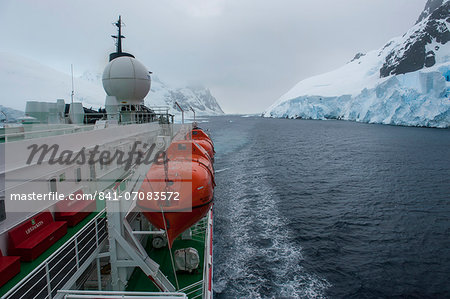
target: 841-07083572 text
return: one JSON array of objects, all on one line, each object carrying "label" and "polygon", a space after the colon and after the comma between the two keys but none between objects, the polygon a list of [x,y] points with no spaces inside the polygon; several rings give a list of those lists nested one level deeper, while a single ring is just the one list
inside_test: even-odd
[{"label": "841-07083572 text", "polygon": [[139,200],[143,201],[144,200],[166,201],[172,200],[179,201],[180,192],[162,191],[164,192],[141,192],[135,191],[133,192],[126,192],[120,193],[114,192],[108,193],[110,192],[98,192],[98,200],[119,200],[123,199],[128,200],[132,200],[134,201]]},{"label": "841-07083572 text", "polygon": [[180,201],[180,193],[178,192],[165,191],[159,192],[140,192],[136,191],[132,192],[124,192],[120,193],[116,192],[96,192],[93,194],[85,194],[81,193],[77,194],[71,194],[66,197],[63,193],[51,192],[41,194],[36,192],[20,194],[10,194],[10,201],[56,201],[65,200],[74,201],[93,200],[97,198],[99,200],[110,200],[114,201],[121,200],[141,200],[168,201],[172,200],[176,201]]}]

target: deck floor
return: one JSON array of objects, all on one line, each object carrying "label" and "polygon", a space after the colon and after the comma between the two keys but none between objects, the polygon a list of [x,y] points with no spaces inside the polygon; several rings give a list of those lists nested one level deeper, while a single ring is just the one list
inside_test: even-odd
[{"label": "deck floor", "polygon": [[[198,251],[200,258],[199,268],[195,271],[191,273],[183,272],[177,272],[177,277],[180,289],[184,288],[195,283],[203,280],[203,270],[205,245],[204,240],[205,234],[203,230],[199,235],[193,237],[193,240],[184,240],[178,239],[174,241],[172,248],[172,252],[182,248],[193,247]],[[176,283],[168,247],[166,247],[159,249],[152,248],[151,242],[152,238],[149,238],[146,247],[146,249],[151,259],[158,263],[162,272],[166,275],[176,288]],[[135,269],[128,283],[126,290],[129,291],[144,291],[155,292],[160,291],[144,273],[140,268],[135,268]],[[188,294],[188,298],[201,297],[201,290]]]}]

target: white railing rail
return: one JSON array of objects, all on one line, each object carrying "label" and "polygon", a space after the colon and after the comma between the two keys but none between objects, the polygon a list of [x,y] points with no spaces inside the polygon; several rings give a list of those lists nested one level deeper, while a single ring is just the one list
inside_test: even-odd
[{"label": "white railing rail", "polygon": [[213,267],[212,262],[212,251],[213,249],[210,241],[212,237],[212,228],[213,224],[212,219],[212,207],[207,214],[206,226],[205,243],[203,277],[203,298],[208,299],[212,298],[212,294],[209,290],[209,281],[211,280],[212,285],[212,277],[210,277],[210,273],[209,269]]},{"label": "white railing rail", "polygon": [[89,263],[95,258],[94,253],[100,249],[106,241],[107,237],[106,224],[106,219],[104,215],[105,210],[102,210],[62,246],[53,253],[30,273],[5,294],[2,298],[54,298],[57,294],[58,290],[65,286],[68,281],[73,279],[76,275],[78,271],[83,272]]},{"label": "white railing rail", "polygon": [[[63,135],[77,133],[94,130],[96,128],[96,124],[47,124],[52,127],[47,129],[28,130],[23,127],[19,127],[5,128],[4,133],[0,133],[0,139],[4,139],[4,142],[8,142],[8,139],[21,137],[20,140],[25,139],[30,139],[39,138],[57,135]],[[116,124],[121,125],[138,124],[156,122],[161,121],[161,117],[170,117],[174,115],[169,114],[169,107],[155,107],[155,112],[133,111],[136,116],[147,117],[147,121],[141,121],[138,119],[127,121],[123,121],[120,113],[116,114],[96,113],[91,113],[88,115],[101,115],[105,117],[111,115],[121,120]],[[35,125],[47,125],[43,124],[38,123]],[[16,131],[18,128],[23,128],[19,131]],[[15,132],[8,133],[10,130]],[[16,141],[15,138],[11,141]]]},{"label": "white railing rail", "polygon": [[[182,292],[191,298],[201,297],[203,292],[203,281],[199,281],[179,290],[181,292]],[[193,295],[197,293],[197,295]]]},{"label": "white railing rail", "polygon": [[[8,142],[7,138],[9,138],[15,136],[24,136],[24,138],[29,139],[31,138],[26,138],[27,135],[40,135],[36,137],[44,137],[46,136],[41,134],[46,133],[51,133],[50,136],[55,135],[55,133],[63,132],[62,133],[61,135],[76,133],[93,130],[95,126],[96,125],[85,125],[81,126],[77,125],[73,125],[69,127],[59,128],[55,128],[43,130],[35,130],[10,133],[0,134],[0,138],[5,138],[5,142]],[[65,132],[68,131],[68,133]]]},{"label": "white railing rail", "polygon": [[191,228],[192,235],[192,239],[197,241],[204,242],[205,242],[206,234],[205,232],[207,227],[208,219],[205,217],[192,227]]},{"label": "white railing rail", "polygon": [[144,298],[165,299],[187,299],[186,294],[177,292],[146,292],[110,291],[89,291],[67,290],[60,290],[57,294],[63,296],[62,298],[72,299],[91,298],[122,298],[126,299],[131,298]]},{"label": "white railing rail", "polygon": [[170,107],[168,106],[150,106],[149,108],[155,112],[157,114],[168,114],[170,109]]}]

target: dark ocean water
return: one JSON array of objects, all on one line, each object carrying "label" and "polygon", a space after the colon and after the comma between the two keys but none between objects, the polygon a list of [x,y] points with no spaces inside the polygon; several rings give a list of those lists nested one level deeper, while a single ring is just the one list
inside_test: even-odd
[{"label": "dark ocean water", "polygon": [[450,130],[400,127],[339,121],[314,121],[248,118],[233,116],[212,117],[200,127],[210,130],[216,146],[216,172],[214,246],[214,294],[216,298],[300,297],[359,298],[408,297],[413,298],[450,297]]}]

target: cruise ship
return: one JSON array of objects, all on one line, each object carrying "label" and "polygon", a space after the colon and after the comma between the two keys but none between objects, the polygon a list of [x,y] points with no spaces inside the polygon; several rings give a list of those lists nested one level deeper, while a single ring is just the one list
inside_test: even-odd
[{"label": "cruise ship", "polygon": [[150,72],[132,54],[122,51],[122,22],[120,16],[117,25],[116,51],[110,54],[102,79],[105,92],[105,107],[97,110],[87,109],[81,103],[59,99],[54,102],[27,101],[25,115],[19,124],[7,124],[0,130],[0,145],[2,152],[0,164],[0,298],[212,298],[212,259],[214,176],[214,146],[210,137],[194,123],[188,124],[176,120],[167,107],[146,107],[143,101],[150,89]]}]

